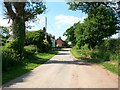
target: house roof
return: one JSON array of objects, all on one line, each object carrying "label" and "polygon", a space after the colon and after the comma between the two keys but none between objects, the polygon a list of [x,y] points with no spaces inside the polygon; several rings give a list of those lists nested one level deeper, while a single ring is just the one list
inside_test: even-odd
[{"label": "house roof", "polygon": [[65,42],[60,38],[62,37],[60,37],[56,39],[56,41],[58,40],[62,40],[60,41]]}]

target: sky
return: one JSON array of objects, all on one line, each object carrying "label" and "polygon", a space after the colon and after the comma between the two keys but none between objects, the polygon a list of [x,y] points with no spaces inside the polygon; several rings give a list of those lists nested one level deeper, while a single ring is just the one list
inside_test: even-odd
[{"label": "sky", "polygon": [[41,15],[38,15],[38,23],[36,23],[37,25],[30,30],[37,30],[41,28],[42,29],[45,25],[45,17],[47,17],[47,32],[53,34],[51,35],[55,35],[56,38],[60,37],[64,40],[67,38],[63,36],[63,34],[67,29],[68,28],[79,21],[83,22],[84,18],[85,18],[88,16],[80,11],[72,11],[68,9],[70,7],[64,2],[47,2],[46,4],[47,8],[45,13]]},{"label": "sky", "polygon": [[[37,16],[36,22],[27,22],[26,25],[29,25],[33,27],[30,29],[26,29],[30,31],[38,30],[43,29],[41,28],[45,27],[45,17],[47,17],[47,32],[55,36],[56,39],[60,37],[64,40],[67,38],[63,36],[63,33],[71,26],[75,23],[79,22],[77,21],[84,22],[84,19],[87,18],[87,15],[81,11],[75,11],[69,10],[69,5],[66,4],[66,2],[46,2],[46,6],[47,8],[45,12],[45,13],[38,15]],[[9,25],[13,22],[8,23],[9,20],[7,19],[3,19],[4,16],[3,11],[3,7],[1,3],[0,5],[0,25],[5,26],[11,26]],[[116,37],[119,35],[115,35],[112,37]]]}]

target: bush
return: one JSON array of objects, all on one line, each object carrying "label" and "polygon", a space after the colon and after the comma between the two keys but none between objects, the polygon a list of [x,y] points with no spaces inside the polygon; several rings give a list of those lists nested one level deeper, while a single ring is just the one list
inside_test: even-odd
[{"label": "bush", "polygon": [[[120,46],[120,39],[106,39],[108,40],[104,40],[102,44],[99,46],[97,46],[96,51],[98,51],[93,54],[96,54],[97,57],[105,60],[117,60],[115,61],[119,60]],[[93,56],[94,58],[94,55]]]},{"label": "bush", "polygon": [[35,56],[39,51],[39,50],[36,45],[27,45],[29,46],[24,46],[24,56],[25,58],[23,59],[27,60],[30,59],[30,61],[32,57],[33,59]]},{"label": "bush", "polygon": [[107,52],[105,51],[108,51],[114,53],[120,53],[120,39],[107,39],[109,40],[104,40],[102,44],[98,47],[99,50]]},{"label": "bush", "polygon": [[1,41],[0,45],[1,44],[3,47],[6,43],[7,39],[6,38],[2,38]]},{"label": "bush", "polygon": [[29,46],[25,46],[24,48],[26,52],[33,53],[37,52],[38,50],[37,46],[33,45],[27,45]]},{"label": "bush", "polygon": [[9,67],[14,67],[12,66],[19,65],[21,63],[20,59],[19,54],[18,54],[12,49],[6,48],[4,47],[2,51],[2,70],[4,71],[9,69]]},{"label": "bush", "polygon": [[41,51],[42,49],[42,48],[44,44],[43,45],[43,41],[45,38],[45,33],[41,30],[37,31],[28,32],[26,33],[26,37],[25,44],[26,46],[31,45],[36,45]]},{"label": "bush", "polygon": [[110,54],[111,56],[110,52],[103,52],[96,50],[97,51],[93,51],[91,54],[91,58],[98,59],[103,59],[105,61],[109,61],[110,59]]},{"label": "bush", "polygon": [[21,44],[19,43],[17,39],[15,40],[13,40],[7,43],[6,43],[5,47],[9,49],[13,49],[17,54],[22,54],[20,56],[22,60],[23,56],[23,48]]},{"label": "bush", "polygon": [[85,45],[80,48],[82,49],[78,49],[78,46],[73,47],[71,51],[74,55],[74,52],[77,56],[75,57],[80,58],[90,58],[91,56],[92,50],[91,52],[88,48],[88,45],[86,43]]},{"label": "bush", "polygon": [[6,43],[5,47],[11,49],[17,50],[17,45],[15,44],[17,44],[15,40],[14,40],[12,41],[11,41],[7,43]]},{"label": "bush", "polygon": [[49,41],[44,40],[42,48],[42,51],[46,51],[45,52],[50,50],[51,49],[51,45],[47,42]]},{"label": "bush", "polygon": [[119,61],[120,59],[120,55],[118,54],[112,53],[110,56],[110,60],[113,61]]},{"label": "bush", "polygon": [[88,50],[88,44],[85,44],[85,45],[81,47],[81,50]]}]

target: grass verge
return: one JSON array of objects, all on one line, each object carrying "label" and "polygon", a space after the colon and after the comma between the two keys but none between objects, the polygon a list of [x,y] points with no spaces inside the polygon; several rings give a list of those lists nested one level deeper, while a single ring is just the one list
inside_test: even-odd
[{"label": "grass verge", "polygon": [[[104,58],[95,58],[97,57],[93,56],[96,54],[96,52],[87,50],[82,50],[73,48],[71,51],[71,52],[74,56],[75,57],[79,59],[85,60],[91,63],[96,64],[102,65],[102,66],[113,73],[114,73],[120,76],[119,71],[120,73],[120,68],[118,66],[119,61],[118,63],[119,58],[117,54],[116,56],[114,54],[114,57],[117,57],[116,59],[112,60],[112,58],[110,58],[110,60],[104,60]],[[103,51],[101,56],[100,54],[100,57],[102,57],[103,54],[105,57],[105,53]],[[93,55],[93,52],[95,54]],[[112,57],[113,55],[110,56]]]},{"label": "grass verge", "polygon": [[58,53],[55,51],[49,51],[51,52],[42,53],[36,52],[38,53],[27,55],[27,56],[23,62],[23,64],[21,65],[15,66],[10,68],[6,71],[2,72],[2,84],[3,84],[10,81],[10,80],[15,79],[15,78],[24,74],[30,71],[31,70],[32,70],[40,65],[45,63],[46,62],[56,54]]}]

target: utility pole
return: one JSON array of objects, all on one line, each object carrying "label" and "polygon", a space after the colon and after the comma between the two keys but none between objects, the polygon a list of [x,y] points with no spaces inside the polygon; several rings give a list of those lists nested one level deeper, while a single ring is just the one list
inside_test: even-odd
[{"label": "utility pole", "polygon": [[45,27],[47,31],[47,17],[45,17]]},{"label": "utility pole", "polygon": [[45,27],[44,25],[43,29],[45,33],[45,38],[47,42],[47,17],[45,17]]}]

